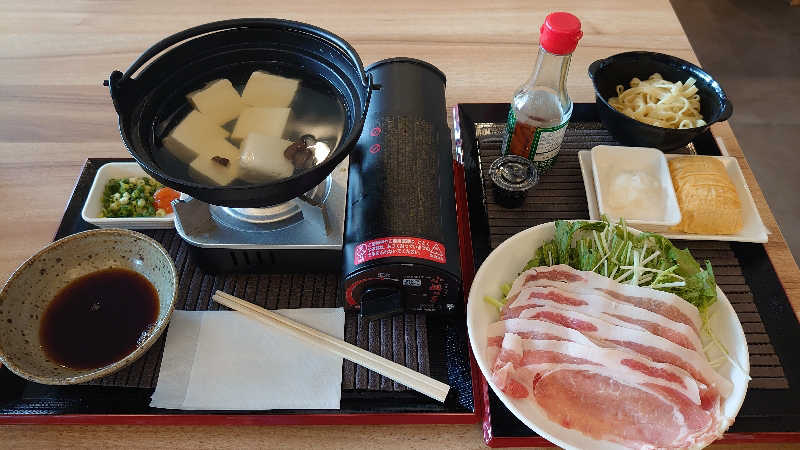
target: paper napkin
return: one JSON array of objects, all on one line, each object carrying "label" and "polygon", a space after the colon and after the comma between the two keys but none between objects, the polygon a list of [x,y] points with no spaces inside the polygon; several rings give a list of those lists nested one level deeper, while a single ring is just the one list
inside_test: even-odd
[{"label": "paper napkin", "polygon": [[[342,371],[342,358],[315,347],[278,329],[234,311],[182,311],[176,310],[170,322],[157,385],[149,406],[160,408],[194,410],[336,409],[340,409]],[[280,314],[342,340],[344,331],[344,311],[340,308],[277,309]]]}]

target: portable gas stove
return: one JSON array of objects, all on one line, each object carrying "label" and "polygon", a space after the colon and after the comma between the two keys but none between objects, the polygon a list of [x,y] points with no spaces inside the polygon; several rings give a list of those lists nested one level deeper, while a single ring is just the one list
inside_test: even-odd
[{"label": "portable gas stove", "polygon": [[404,58],[397,58],[379,62],[366,69],[378,87],[374,92],[361,135],[351,153],[323,182],[301,196],[272,206],[256,208],[236,208],[214,205],[195,199],[175,203],[175,225],[180,236],[191,245],[199,265],[211,272],[283,272],[288,271],[342,273],[343,304],[369,318],[383,317],[407,310],[452,313],[460,311],[460,265],[449,134],[444,115],[444,74],[425,62]]}]

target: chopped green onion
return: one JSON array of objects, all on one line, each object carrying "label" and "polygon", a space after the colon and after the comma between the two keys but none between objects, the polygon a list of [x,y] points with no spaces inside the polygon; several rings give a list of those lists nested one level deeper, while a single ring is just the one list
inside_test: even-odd
[{"label": "chopped green onion", "polygon": [[154,199],[151,194],[153,190],[161,187],[159,183],[148,177],[130,177],[128,178],[113,178],[109,180],[104,188],[102,199],[102,217],[141,217],[158,215],[154,206]]}]

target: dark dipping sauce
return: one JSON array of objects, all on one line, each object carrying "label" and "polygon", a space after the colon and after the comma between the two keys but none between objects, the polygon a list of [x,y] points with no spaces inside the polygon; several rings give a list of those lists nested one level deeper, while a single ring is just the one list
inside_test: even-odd
[{"label": "dark dipping sauce", "polygon": [[159,311],[158,292],[144,276],[131,270],[118,268],[110,268],[88,274],[73,281],[59,291],[44,313],[39,332],[41,345],[46,355],[59,364],[74,369],[90,369],[103,367],[122,359],[138,347],[140,340],[156,321]]}]

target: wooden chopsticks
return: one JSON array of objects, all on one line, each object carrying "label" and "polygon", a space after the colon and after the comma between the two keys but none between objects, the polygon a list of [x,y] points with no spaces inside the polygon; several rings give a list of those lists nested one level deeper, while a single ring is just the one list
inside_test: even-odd
[{"label": "wooden chopsticks", "polygon": [[339,355],[353,362],[376,372],[440,402],[444,402],[449,390],[450,386],[413,370],[300,323],[218,290],[211,297],[217,302],[230,308],[269,325],[277,327],[294,335],[317,347]]}]

